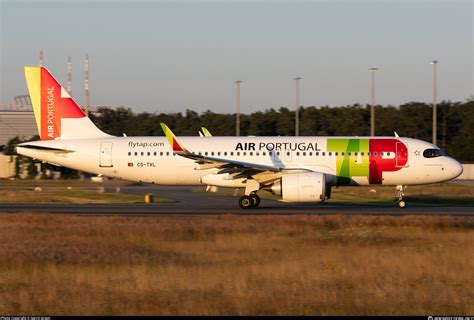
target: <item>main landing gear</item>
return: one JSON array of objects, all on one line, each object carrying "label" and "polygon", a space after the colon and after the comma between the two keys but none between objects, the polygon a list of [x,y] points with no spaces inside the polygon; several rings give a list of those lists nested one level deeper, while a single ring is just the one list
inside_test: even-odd
[{"label": "main landing gear", "polygon": [[403,192],[406,188],[406,186],[399,185],[396,187],[397,195],[397,203],[400,209],[401,208],[405,208],[407,204],[403,197],[404,197],[404,192]]},{"label": "main landing gear", "polygon": [[253,193],[248,196],[244,195],[245,196],[240,197],[239,202],[239,206],[243,209],[249,209],[258,207],[258,206],[260,203],[260,198],[257,194]]}]

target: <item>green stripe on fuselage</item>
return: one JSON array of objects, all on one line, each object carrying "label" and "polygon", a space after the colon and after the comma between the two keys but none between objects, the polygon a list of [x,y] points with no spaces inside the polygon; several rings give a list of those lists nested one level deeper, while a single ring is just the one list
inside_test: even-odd
[{"label": "green stripe on fuselage", "polygon": [[[369,139],[327,139],[327,152],[338,152],[338,156],[336,156],[336,167],[337,183],[340,185],[345,185],[350,184],[352,177],[356,176],[360,176],[369,178],[369,158],[368,154],[369,150]],[[364,156],[359,154],[364,151]],[[351,152],[351,156],[347,155]],[[358,153],[357,156],[353,153]],[[344,151],[344,157],[342,154]]]}]

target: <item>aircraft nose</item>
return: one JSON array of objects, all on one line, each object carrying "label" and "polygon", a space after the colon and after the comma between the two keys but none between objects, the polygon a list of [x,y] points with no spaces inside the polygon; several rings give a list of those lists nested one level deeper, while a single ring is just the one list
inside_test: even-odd
[{"label": "aircraft nose", "polygon": [[460,176],[463,172],[463,167],[461,163],[454,159],[451,159],[450,170],[452,175],[451,179],[454,179]]}]

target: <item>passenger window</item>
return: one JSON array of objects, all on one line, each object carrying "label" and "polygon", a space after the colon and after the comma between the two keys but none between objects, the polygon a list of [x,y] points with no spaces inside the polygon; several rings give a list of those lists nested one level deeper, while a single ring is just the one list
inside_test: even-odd
[{"label": "passenger window", "polygon": [[240,152],[236,152],[236,155],[239,156],[240,156]]},{"label": "passenger window", "polygon": [[147,152],[147,156],[150,156],[150,152]]},{"label": "passenger window", "polygon": [[309,152],[309,156],[312,156],[312,152]]},{"label": "passenger window", "polygon": [[243,156],[246,156],[246,152],[243,152]]},{"label": "passenger window", "polygon": [[209,155],[208,154],[208,152],[205,152],[205,156]]},{"label": "passenger window", "polygon": [[166,156],[169,156],[169,152],[166,152]]},{"label": "passenger window", "polygon": [[328,156],[332,156],[332,152],[330,152],[329,151]]},{"label": "passenger window", "polygon": [[345,152],[341,152],[341,155],[344,156],[345,156]]},{"label": "passenger window", "polygon": [[214,152],[211,152],[211,155],[214,156]]},{"label": "passenger window", "polygon": [[377,152],[374,152],[373,155],[376,156],[377,156]]},{"label": "passenger window", "polygon": [[338,152],[335,152],[335,156],[338,156]]},{"label": "passenger window", "polygon": [[231,152],[230,155],[233,156],[234,154],[234,152]]},{"label": "passenger window", "polygon": [[144,152],[141,152],[141,156],[144,156]]},{"label": "passenger window", "polygon": [[249,155],[252,156],[253,156],[253,152],[250,152]]},{"label": "passenger window", "polygon": [[325,156],[325,152],[322,152],[322,156]]},{"label": "passenger window", "polygon": [[131,152],[128,152],[128,156],[131,156]]},{"label": "passenger window", "polygon": [[265,156],[266,156],[266,152],[262,152],[262,155]]},{"label": "passenger window", "polygon": [[278,156],[280,156],[280,152],[278,150],[276,154]]},{"label": "passenger window", "polygon": [[370,158],[371,153],[369,152],[367,154]]},{"label": "passenger window", "polygon": [[298,152],[295,154],[298,156],[301,154]]},{"label": "passenger window", "polygon": [[315,156],[319,156],[319,152],[317,152],[316,151]]},{"label": "passenger window", "polygon": [[306,153],[304,151],[302,155],[305,156],[306,156]]},{"label": "passenger window", "polygon": [[224,152],[224,156],[227,156],[227,152]]},{"label": "passenger window", "polygon": [[354,156],[357,156],[358,154],[358,152],[354,152]]}]

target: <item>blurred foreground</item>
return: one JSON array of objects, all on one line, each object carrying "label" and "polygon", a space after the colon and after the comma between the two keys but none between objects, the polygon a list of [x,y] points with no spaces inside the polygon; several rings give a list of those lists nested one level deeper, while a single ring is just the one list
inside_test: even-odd
[{"label": "blurred foreground", "polygon": [[0,214],[0,314],[72,315],[347,315],[381,315],[472,314],[474,297],[472,271],[474,267],[474,217],[427,216],[383,217],[359,216],[314,216],[306,215],[284,216],[151,216],[147,217],[89,216],[26,214]]}]

